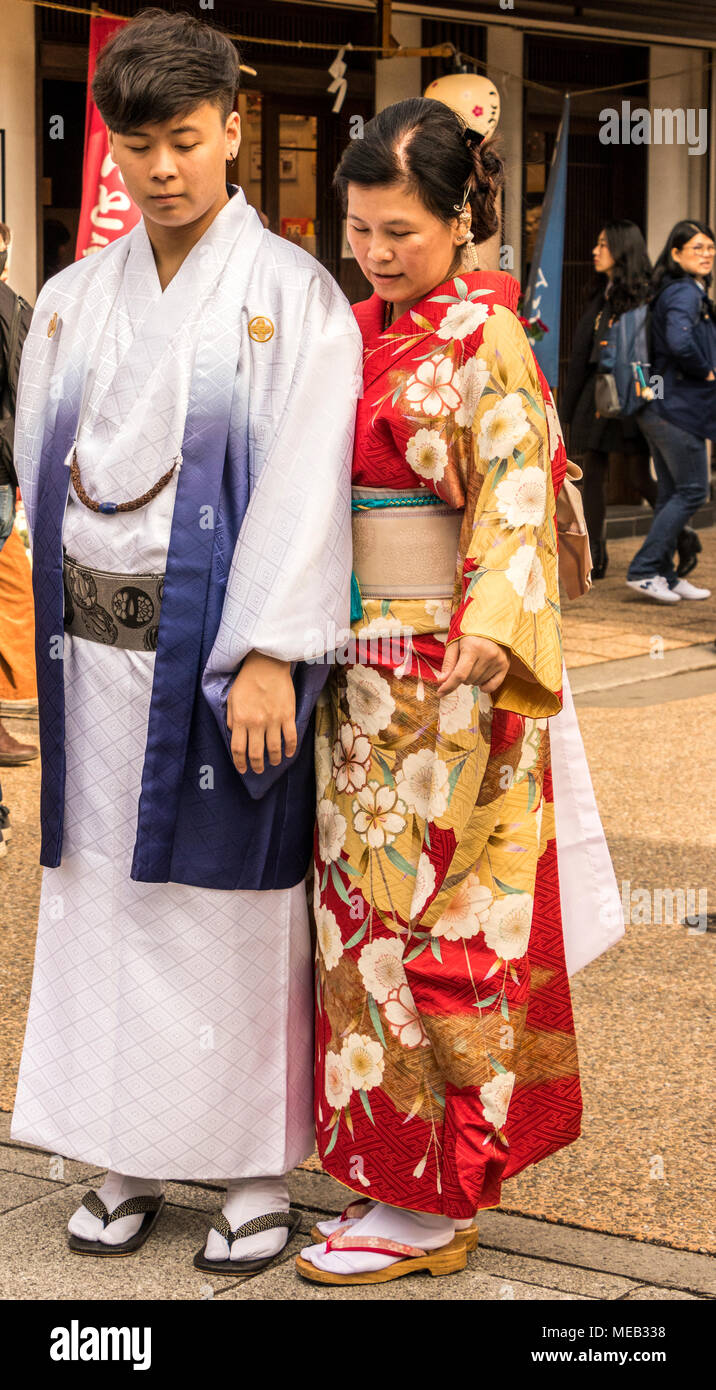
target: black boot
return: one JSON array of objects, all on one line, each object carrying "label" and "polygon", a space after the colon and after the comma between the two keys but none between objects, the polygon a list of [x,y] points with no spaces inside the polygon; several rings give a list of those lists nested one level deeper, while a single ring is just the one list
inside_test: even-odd
[{"label": "black boot", "polygon": [[605,540],[600,540],[595,542],[590,548],[592,555],[592,564],[591,577],[593,581],[603,579],[605,576],[608,565],[608,554]]},{"label": "black boot", "polygon": [[697,555],[702,551],[702,544],[697,531],[686,525],[680,533],[677,540],[677,549],[679,558],[677,566],[677,577],[683,578],[692,572],[698,563]]}]

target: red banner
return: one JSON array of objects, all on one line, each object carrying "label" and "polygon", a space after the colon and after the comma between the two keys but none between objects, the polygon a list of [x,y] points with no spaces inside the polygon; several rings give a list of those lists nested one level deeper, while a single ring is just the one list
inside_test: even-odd
[{"label": "red banner", "polygon": [[127,232],[140,220],[141,212],[129,196],[119,170],[110,156],[107,129],[92,99],[91,87],[97,56],[111,34],[127,21],[93,16],[90,22],[90,36],[83,172],[83,191],[75,260],[79,259],[101,249]]}]

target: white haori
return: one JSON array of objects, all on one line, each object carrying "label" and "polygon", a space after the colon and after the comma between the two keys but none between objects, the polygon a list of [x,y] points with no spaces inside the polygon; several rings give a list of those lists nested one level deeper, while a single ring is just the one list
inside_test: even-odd
[{"label": "white haori", "polygon": [[[67,765],[62,863],[43,872],[33,984],[11,1136],[65,1156],[141,1177],[222,1179],[283,1174],[308,1156],[313,1146],[313,1015],[312,960],[305,887],[259,892],[132,881],[130,875],[156,653],[121,649],[66,635],[64,667]],[[344,388],[353,371],[357,393],[361,343],[349,307],[325,272],[316,266],[306,309],[306,256],[265,233],[240,193],[220,213],[162,294],[144,224],[99,256],[108,280],[102,330],[94,350],[77,450],[84,487],[96,500],[119,501],[141,495],[164,473],[181,447],[199,327],[210,293],[230,255],[231,283],[275,285],[274,302],[261,301],[277,320],[301,303],[300,321],[291,318],[279,352],[256,363],[240,352],[229,440],[250,440],[252,495],[237,544],[213,666],[230,672],[251,647],[293,661],[307,623],[345,622],[350,569],[349,470],[354,402]],[[80,504],[70,486],[62,541],[70,556],[91,567],[124,573],[162,572],[165,567],[178,474],[150,504],[133,513],[96,514]],[[326,409],[335,409],[334,450],[344,456],[345,469],[319,456],[305,474],[299,439],[310,442],[314,421],[283,419],[291,393],[291,352],[305,354],[312,338],[325,342],[325,317],[336,330],[336,382],[315,381],[324,429]],[[35,383],[28,365],[21,430],[21,479],[31,527],[48,382]],[[308,514],[325,520],[298,533],[285,487],[290,460],[303,476]],[[65,293],[62,332],[75,335],[81,311]],[[250,614],[241,601],[252,572],[242,561],[242,536],[257,580]],[[261,470],[273,447],[282,476],[275,482]],[[75,265],[58,277],[54,297],[72,289]],[[80,363],[82,346],[72,339],[72,355]],[[236,299],[237,334],[243,307]]]}]

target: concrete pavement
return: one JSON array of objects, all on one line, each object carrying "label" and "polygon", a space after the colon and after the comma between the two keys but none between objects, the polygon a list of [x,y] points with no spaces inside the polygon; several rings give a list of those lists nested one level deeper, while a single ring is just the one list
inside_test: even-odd
[{"label": "concrete pavement", "polygon": [[716,1295],[716,1260],[710,1257],[493,1211],[484,1212],[480,1222],[480,1248],[470,1255],[465,1271],[440,1279],[418,1274],[384,1286],[325,1289],[304,1280],[295,1272],[294,1257],[309,1242],[311,1225],[342,1210],[346,1190],[325,1174],[298,1168],[290,1179],[292,1203],[301,1210],[301,1231],[272,1268],[253,1278],[204,1275],[192,1267],[193,1254],[204,1242],[211,1216],[221,1205],[221,1189],[212,1184],[168,1183],[167,1205],[151,1238],[137,1255],[121,1259],[98,1259],[75,1256],[65,1246],[65,1224],[87,1187],[102,1179],[102,1172],[69,1160],[51,1170],[47,1153],[8,1142],[9,1115],[0,1118],[0,1243],[3,1253],[0,1275],[0,1296],[6,1299],[141,1300],[272,1300],[399,1299],[639,1301],[710,1298]]}]

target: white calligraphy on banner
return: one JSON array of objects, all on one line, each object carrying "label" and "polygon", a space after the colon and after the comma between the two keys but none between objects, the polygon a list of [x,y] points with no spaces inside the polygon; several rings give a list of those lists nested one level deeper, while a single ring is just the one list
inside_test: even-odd
[{"label": "white calligraphy on banner", "polygon": [[[129,229],[125,217],[111,214],[126,213],[133,207],[132,200],[124,190],[124,182],[121,174],[108,151],[101,165],[97,196],[97,201],[90,211],[90,220],[93,228],[90,238],[90,243],[82,252],[83,256],[90,254],[108,244],[112,237],[103,234],[102,230],[117,234],[122,234]],[[110,180],[117,185],[121,183],[122,187],[109,188],[103,180]]]}]

